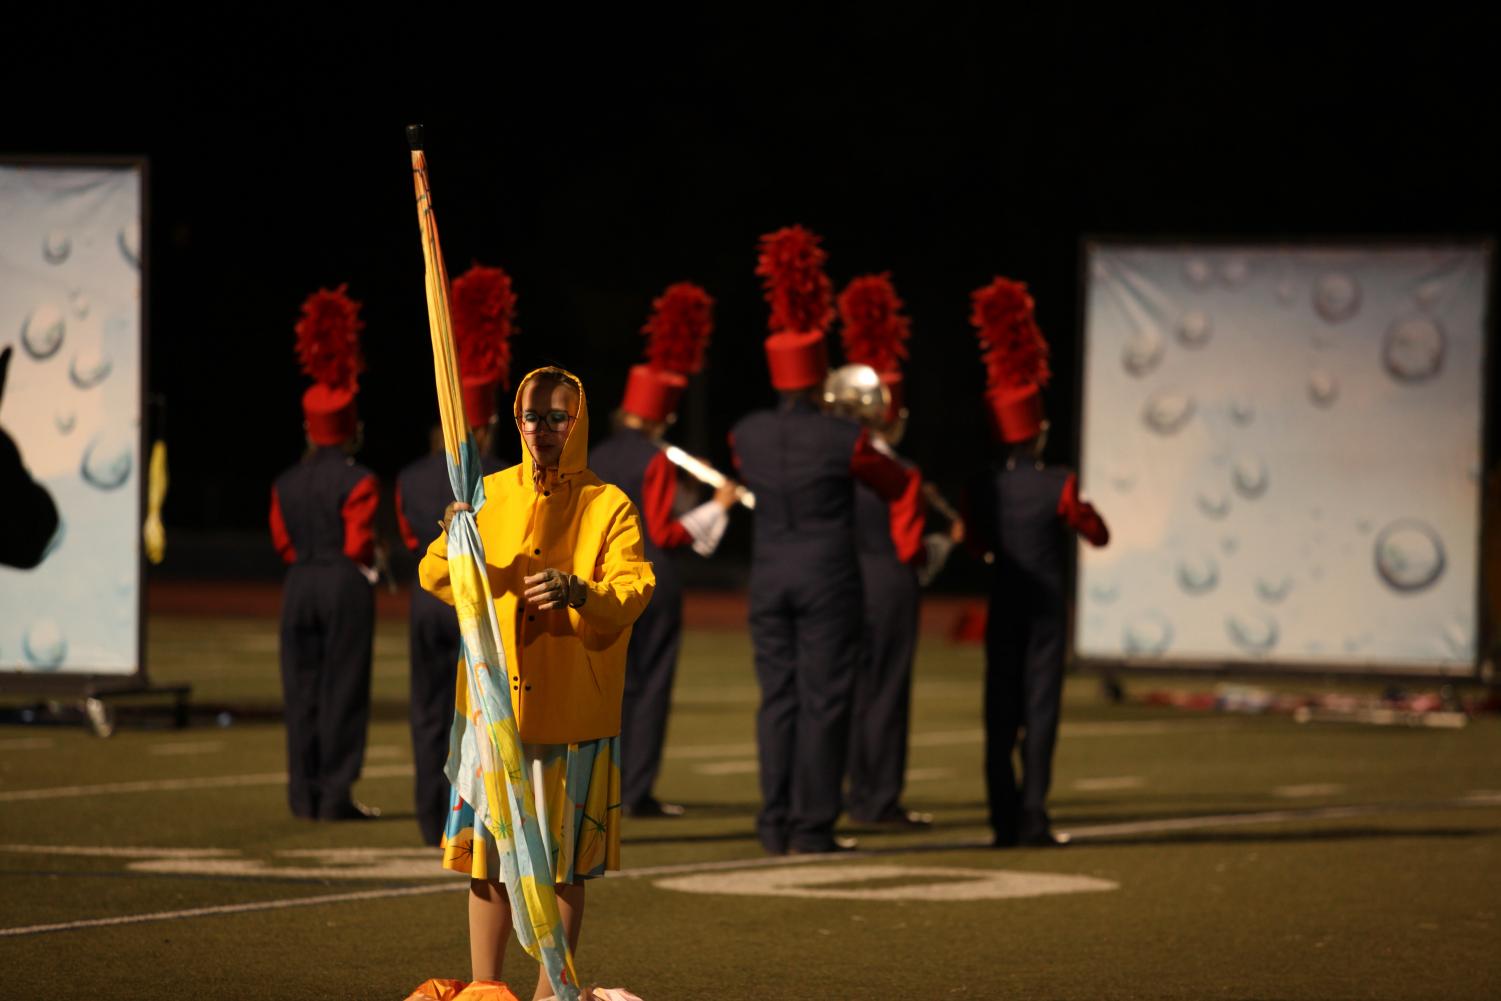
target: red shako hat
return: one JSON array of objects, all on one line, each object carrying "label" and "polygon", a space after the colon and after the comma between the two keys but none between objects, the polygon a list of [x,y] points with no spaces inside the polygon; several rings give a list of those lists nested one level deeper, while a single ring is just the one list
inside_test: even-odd
[{"label": "red shako hat", "polygon": [[888,271],[880,274],[861,276],[852,280],[838,296],[837,305],[842,324],[841,332],[846,362],[867,365],[878,373],[889,394],[889,402],[886,419],[889,424],[902,411],[905,397],[901,361],[909,356],[904,341],[910,337],[910,319],[901,313],[904,304],[896,294]]},{"label": "red shako hat", "polygon": [[653,312],[641,332],[647,339],[646,362],[630,368],[621,410],[647,421],[665,424],[674,413],[689,376],[702,370],[706,345],[713,328],[713,300],[703,288],[690,282],[678,282],[670,286],[653,301]]},{"label": "red shako hat", "polygon": [[828,255],[819,247],[820,237],[800,226],[791,226],[762,236],[756,274],[763,278],[765,298],[771,307],[769,326],[772,333],[764,342],[773,387],[786,391],[804,390],[821,384],[829,370],[825,334],[834,317],[831,282],[822,269]]},{"label": "red shako hat", "polygon": [[1040,433],[1045,417],[1042,406],[1041,389],[1049,382],[1048,346],[1035,320],[1034,303],[1024,284],[998,276],[993,282],[973,292],[971,322],[976,327],[987,372],[986,398],[991,410],[995,431],[1002,441],[1011,444],[1027,441]]},{"label": "red shako hat", "polygon": [[493,420],[497,411],[496,390],[502,385],[510,387],[510,338],[514,332],[516,298],[511,279],[502,268],[476,264],[451,283],[452,322],[466,419],[470,427],[481,427]]},{"label": "red shako hat", "polygon": [[358,336],[364,325],[359,316],[360,304],[346,296],[347,285],[341,284],[334,290],[320,289],[303,302],[300,317],[295,326],[295,350],[303,371],[316,381],[301,397],[308,437],[319,446],[337,445],[354,437],[359,424],[355,403],[358,375],[363,369]]}]

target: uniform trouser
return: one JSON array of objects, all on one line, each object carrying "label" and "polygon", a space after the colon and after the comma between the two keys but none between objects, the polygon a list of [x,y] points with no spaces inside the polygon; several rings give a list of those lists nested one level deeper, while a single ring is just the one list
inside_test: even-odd
[{"label": "uniform trouser", "polygon": [[281,617],[280,657],[285,707],[289,780],[289,804],[294,815],[301,817],[333,817],[350,802],[350,791],[362,768],[369,715],[374,603],[372,588],[351,562],[343,561],[325,564],[296,564],[287,573]]},{"label": "uniform trouser", "polygon": [[759,839],[768,851],[798,850],[820,851],[829,849],[841,804],[840,788],[846,764],[851,690],[860,655],[859,642],[863,616],[860,580],[851,560],[820,560],[793,550],[773,560],[758,559],[752,569],[749,619],[761,696],[757,732],[763,806],[757,820]]},{"label": "uniform trouser", "polygon": [[415,776],[415,814],[424,843],[439,845],[449,814],[450,786],[444,771],[449,748],[449,737],[455,709],[455,690],[459,658],[460,636],[455,609],[423,590],[413,589],[410,610],[410,718]]},{"label": "uniform trouser", "polygon": [[682,597],[680,585],[664,573],[659,575],[651,601],[633,626],[627,654],[627,665],[622,707],[620,743],[622,779],[622,803],[627,810],[640,806],[651,797],[660,768],[670,706],[672,686],[680,650],[682,626]]},{"label": "uniform trouser", "polygon": [[852,819],[872,822],[899,809],[907,758],[912,668],[918,629],[918,587],[914,570],[893,557],[861,556],[864,597],[864,629],[860,667],[855,676],[850,729],[848,811]]},{"label": "uniform trouser", "polygon": [[[986,746],[985,764],[991,827],[1000,839],[1013,839],[1039,833],[1051,826],[1045,807],[1051,779],[1052,758],[1057,736],[1063,678],[1065,616],[1061,610],[1033,611],[1006,607],[1006,598],[992,597],[987,627],[985,704]],[[1012,761],[1020,731],[1022,776],[1019,788]]]}]

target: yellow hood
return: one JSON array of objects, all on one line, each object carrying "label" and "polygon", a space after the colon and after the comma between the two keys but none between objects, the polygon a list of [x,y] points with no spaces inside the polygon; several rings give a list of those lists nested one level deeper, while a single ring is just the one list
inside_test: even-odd
[{"label": "yellow hood", "polygon": [[[527,383],[540,373],[546,371],[561,372],[569,377],[578,388],[578,410],[576,418],[565,440],[556,475],[563,480],[587,471],[589,427],[585,390],[579,377],[558,366],[546,366],[532,371],[518,382],[513,404],[513,418],[519,418],[521,413],[521,394]],[[527,460],[523,462],[528,480],[538,490],[552,481],[546,474],[539,479],[538,472],[518,423],[514,420],[521,446],[521,454]]]}]

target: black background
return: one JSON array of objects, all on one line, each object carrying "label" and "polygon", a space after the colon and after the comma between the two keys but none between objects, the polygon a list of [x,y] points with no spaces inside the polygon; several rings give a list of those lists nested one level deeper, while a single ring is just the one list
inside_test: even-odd
[{"label": "black background", "polygon": [[423,452],[436,413],[405,123],[425,122],[437,218],[453,275],[476,259],[510,271],[520,296],[514,371],[556,360],[584,377],[598,435],[618,398],[653,296],[677,279],[702,283],[718,301],[708,371],[695,381],[675,438],[722,465],[725,433],[740,415],[771,400],[761,348],[767,314],[753,270],[757,235],[796,221],[823,235],[836,288],[858,274],[889,270],[912,318],[909,451],[951,495],[989,447],[978,399],[983,377],[968,316],[968,293],[1000,273],[1029,283],[1053,349],[1055,458],[1069,460],[1075,431],[1080,240],[1087,235],[1250,238],[1484,236],[1497,232],[1495,17],[1456,5],[1108,7],[1055,3],[1024,11],[1003,5],[792,8],[706,6],[690,16],[559,6],[540,16],[491,7],[485,17],[432,6],[381,13],[374,5],[294,11],[254,8],[32,12],[12,22],[4,36],[7,113],[0,154],[143,154],[149,157],[149,382],[166,399],[173,475],[166,520],[190,539],[197,533],[264,533],[269,483],[303,445],[291,327],[306,293],[346,281],[365,309],[364,458],[389,486],[400,467]]}]

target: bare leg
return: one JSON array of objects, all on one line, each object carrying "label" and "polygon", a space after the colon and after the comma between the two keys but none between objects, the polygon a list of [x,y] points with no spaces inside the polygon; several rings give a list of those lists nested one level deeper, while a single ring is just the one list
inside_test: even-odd
[{"label": "bare leg", "polygon": [[[554,886],[561,919],[571,954],[576,956],[584,913],[585,897],[585,882],[581,880],[575,883]],[[554,993],[544,970],[539,968],[539,977],[533,1001],[552,997]]]},{"label": "bare leg", "polygon": [[504,887],[497,882],[477,879],[471,879],[468,909],[471,961],[471,976],[473,980],[500,980],[504,954],[512,928],[511,911]]}]

